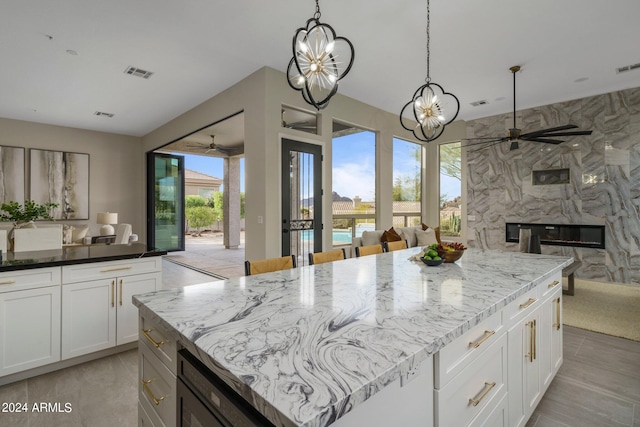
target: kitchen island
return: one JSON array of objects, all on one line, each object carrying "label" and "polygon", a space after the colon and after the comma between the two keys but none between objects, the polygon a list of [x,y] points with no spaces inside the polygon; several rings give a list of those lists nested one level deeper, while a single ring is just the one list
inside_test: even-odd
[{"label": "kitchen island", "polygon": [[[394,425],[473,425],[491,417],[503,420],[504,425],[523,425],[561,364],[560,276],[562,268],[570,264],[573,258],[469,249],[458,262],[432,267],[408,259],[420,250],[413,249],[192,286],[135,296],[134,303],[140,308],[141,326],[149,334],[160,332],[163,338],[150,339],[141,348],[140,412],[155,425],[175,425],[175,388],[170,387],[178,368],[172,352],[183,347],[276,426],[326,426],[391,425],[376,413],[386,400],[395,402]],[[165,370],[164,391],[144,375]],[[166,344],[173,341],[173,351],[166,347],[160,358],[151,353]],[[475,378],[481,372],[494,372],[498,379]],[[452,402],[455,394],[463,394],[458,409]],[[405,397],[402,389],[411,390]]]}]

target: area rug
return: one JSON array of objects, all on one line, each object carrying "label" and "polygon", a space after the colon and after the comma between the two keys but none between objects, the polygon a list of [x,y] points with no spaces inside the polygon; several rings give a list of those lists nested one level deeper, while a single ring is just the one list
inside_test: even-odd
[{"label": "area rug", "polygon": [[563,295],[563,324],[614,336],[640,341],[640,287],[617,284],[597,282],[575,279],[575,296]]}]

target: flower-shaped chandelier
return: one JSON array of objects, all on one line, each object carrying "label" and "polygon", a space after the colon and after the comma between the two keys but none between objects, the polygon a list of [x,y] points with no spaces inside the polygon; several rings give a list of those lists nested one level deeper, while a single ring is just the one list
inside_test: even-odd
[{"label": "flower-shaped chandelier", "polygon": [[[294,89],[302,92],[304,100],[319,110],[327,106],[331,97],[337,93],[338,83],[351,69],[354,58],[354,51],[352,43],[345,37],[337,36],[333,28],[329,25],[320,22],[321,15],[318,0],[316,0],[316,10],[313,17],[306,21],[306,26],[298,29],[294,34],[292,47],[293,51],[293,56],[289,63],[287,71],[287,78],[290,86]],[[341,62],[337,59],[341,56],[346,56],[345,61]]]},{"label": "flower-shaped chandelier", "polygon": [[[445,126],[452,122],[456,118],[459,111],[459,102],[456,96],[451,93],[445,92],[443,88],[439,85],[431,82],[430,75],[430,7],[429,0],[427,0],[427,72],[426,83],[416,90],[411,100],[402,109],[400,116],[401,125],[406,129],[412,132],[415,137],[422,141],[429,142],[435,140],[443,133]],[[412,113],[412,120],[406,120],[405,113],[409,108]],[[417,125],[413,126],[416,121]]]}]

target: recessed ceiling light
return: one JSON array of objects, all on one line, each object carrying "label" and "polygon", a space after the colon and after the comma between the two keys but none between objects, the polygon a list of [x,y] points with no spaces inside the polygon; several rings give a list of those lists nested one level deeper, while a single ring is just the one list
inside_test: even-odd
[{"label": "recessed ceiling light", "polygon": [[579,78],[573,81],[576,83],[578,83],[586,81],[590,78],[587,77],[583,77]]}]

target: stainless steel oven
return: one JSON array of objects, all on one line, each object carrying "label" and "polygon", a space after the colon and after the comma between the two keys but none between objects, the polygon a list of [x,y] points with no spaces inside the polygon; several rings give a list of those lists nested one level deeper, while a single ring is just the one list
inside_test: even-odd
[{"label": "stainless steel oven", "polygon": [[212,372],[201,362],[186,350],[182,349],[178,353],[177,408],[177,425],[187,427],[273,427],[275,426]]}]

